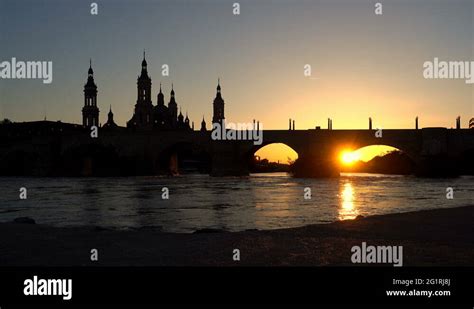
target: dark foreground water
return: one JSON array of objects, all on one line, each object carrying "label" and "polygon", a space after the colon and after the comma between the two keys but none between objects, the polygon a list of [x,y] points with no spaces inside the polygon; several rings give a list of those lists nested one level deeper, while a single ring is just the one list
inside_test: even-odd
[{"label": "dark foreground water", "polygon": [[[95,178],[0,178],[0,222],[10,221],[18,217],[27,216],[35,219],[37,223],[60,226],[91,225],[119,228],[138,228],[148,226],[161,226],[164,231],[179,232],[188,232],[204,228],[215,228],[236,231],[251,229],[268,229],[285,228],[354,218],[358,215],[367,215],[394,213],[418,210],[461,206],[474,204],[474,177],[470,176],[450,179],[425,179],[406,176],[394,176],[370,174],[344,174],[338,179],[295,179],[283,173],[273,174],[257,174],[243,178],[215,178],[203,175],[190,175],[177,177]],[[19,200],[20,187],[27,187],[27,200]],[[454,199],[446,199],[446,187],[454,188]],[[169,188],[169,200],[162,200],[162,187]],[[312,199],[304,200],[305,187],[311,188]]]}]

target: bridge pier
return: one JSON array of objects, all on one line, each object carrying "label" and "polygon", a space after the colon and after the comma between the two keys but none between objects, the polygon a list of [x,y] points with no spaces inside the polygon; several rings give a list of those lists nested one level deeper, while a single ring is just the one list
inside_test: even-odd
[{"label": "bridge pier", "polygon": [[325,178],[340,177],[340,170],[338,165],[336,161],[327,153],[322,152],[320,153],[302,154],[295,162],[293,166],[291,171],[294,177],[301,178]]},{"label": "bridge pier", "polygon": [[446,156],[426,156],[419,159],[415,167],[415,175],[419,177],[455,177],[461,175],[457,163],[458,159]]},{"label": "bridge pier", "polygon": [[417,160],[415,170],[416,176],[427,177],[451,177],[460,175],[457,162],[458,160],[455,155],[450,152],[455,147],[455,143],[449,143],[449,136],[452,132],[445,128],[422,128],[422,139],[420,156]]},{"label": "bridge pier", "polygon": [[232,141],[213,141],[212,145],[211,160],[212,159],[210,176],[249,176],[249,171],[248,162],[245,155],[248,151],[249,146],[245,146],[245,143]]}]

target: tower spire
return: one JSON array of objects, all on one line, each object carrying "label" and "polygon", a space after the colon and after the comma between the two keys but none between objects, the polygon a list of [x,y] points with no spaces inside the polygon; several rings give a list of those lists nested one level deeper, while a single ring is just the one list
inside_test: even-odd
[{"label": "tower spire", "polygon": [[117,126],[114,121],[114,117],[110,104],[110,108],[108,114],[108,119],[106,123],[105,123],[103,127],[109,129],[116,128]]},{"label": "tower spire", "polygon": [[204,114],[202,119],[201,126],[201,131],[207,131],[206,127],[206,123],[204,119]]},{"label": "tower spire", "polygon": [[145,50],[144,48],[143,53],[142,67],[142,71],[145,70],[146,72],[147,66],[147,62],[145,56],[146,58]]},{"label": "tower spire", "polygon": [[88,71],[88,75],[91,76],[93,75],[92,62],[91,57],[90,59],[90,66]]}]

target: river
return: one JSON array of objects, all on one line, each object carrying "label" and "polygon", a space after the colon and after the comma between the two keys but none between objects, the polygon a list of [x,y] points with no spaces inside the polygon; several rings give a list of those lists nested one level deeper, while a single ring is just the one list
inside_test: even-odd
[{"label": "river", "polygon": [[[355,218],[359,215],[365,216],[428,209],[454,207],[474,204],[474,176],[465,176],[457,178],[435,179],[373,174],[343,174],[338,179],[295,179],[284,173],[254,174],[248,177],[232,177],[216,178],[205,175],[189,175],[174,177],[81,178],[54,178],[0,177],[0,222],[10,221],[18,217],[32,217],[37,223],[58,226],[71,226],[90,225],[121,229],[149,227],[160,227],[167,232],[191,232],[198,229],[211,228],[238,231],[250,229],[269,229],[286,228]],[[446,199],[446,191],[449,186],[454,190],[453,199]],[[21,187],[27,188],[27,199],[20,200]],[[169,199],[162,199],[165,186],[169,191]],[[307,199],[309,191],[304,188],[311,188],[311,199]]]}]

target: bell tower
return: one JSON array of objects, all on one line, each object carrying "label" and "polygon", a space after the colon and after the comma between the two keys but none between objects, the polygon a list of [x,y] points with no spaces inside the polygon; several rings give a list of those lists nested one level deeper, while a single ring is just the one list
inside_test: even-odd
[{"label": "bell tower", "polygon": [[88,71],[88,77],[87,82],[84,87],[84,107],[82,108],[83,122],[83,126],[86,127],[99,126],[99,110],[97,106],[97,86],[94,81],[93,70],[91,64],[91,59],[90,61],[90,67]]},{"label": "bell tower", "polygon": [[137,99],[135,107],[134,118],[134,126],[139,127],[147,127],[152,126],[153,122],[152,115],[153,117],[153,107],[151,97],[151,79],[148,75],[147,68],[147,62],[145,58],[145,51],[143,54],[143,59],[141,69],[141,73],[137,80]]},{"label": "bell tower", "polygon": [[221,123],[225,119],[224,114],[224,101],[221,95],[221,93],[220,80],[218,79],[217,91],[216,96],[213,102],[213,116],[212,123]]}]

